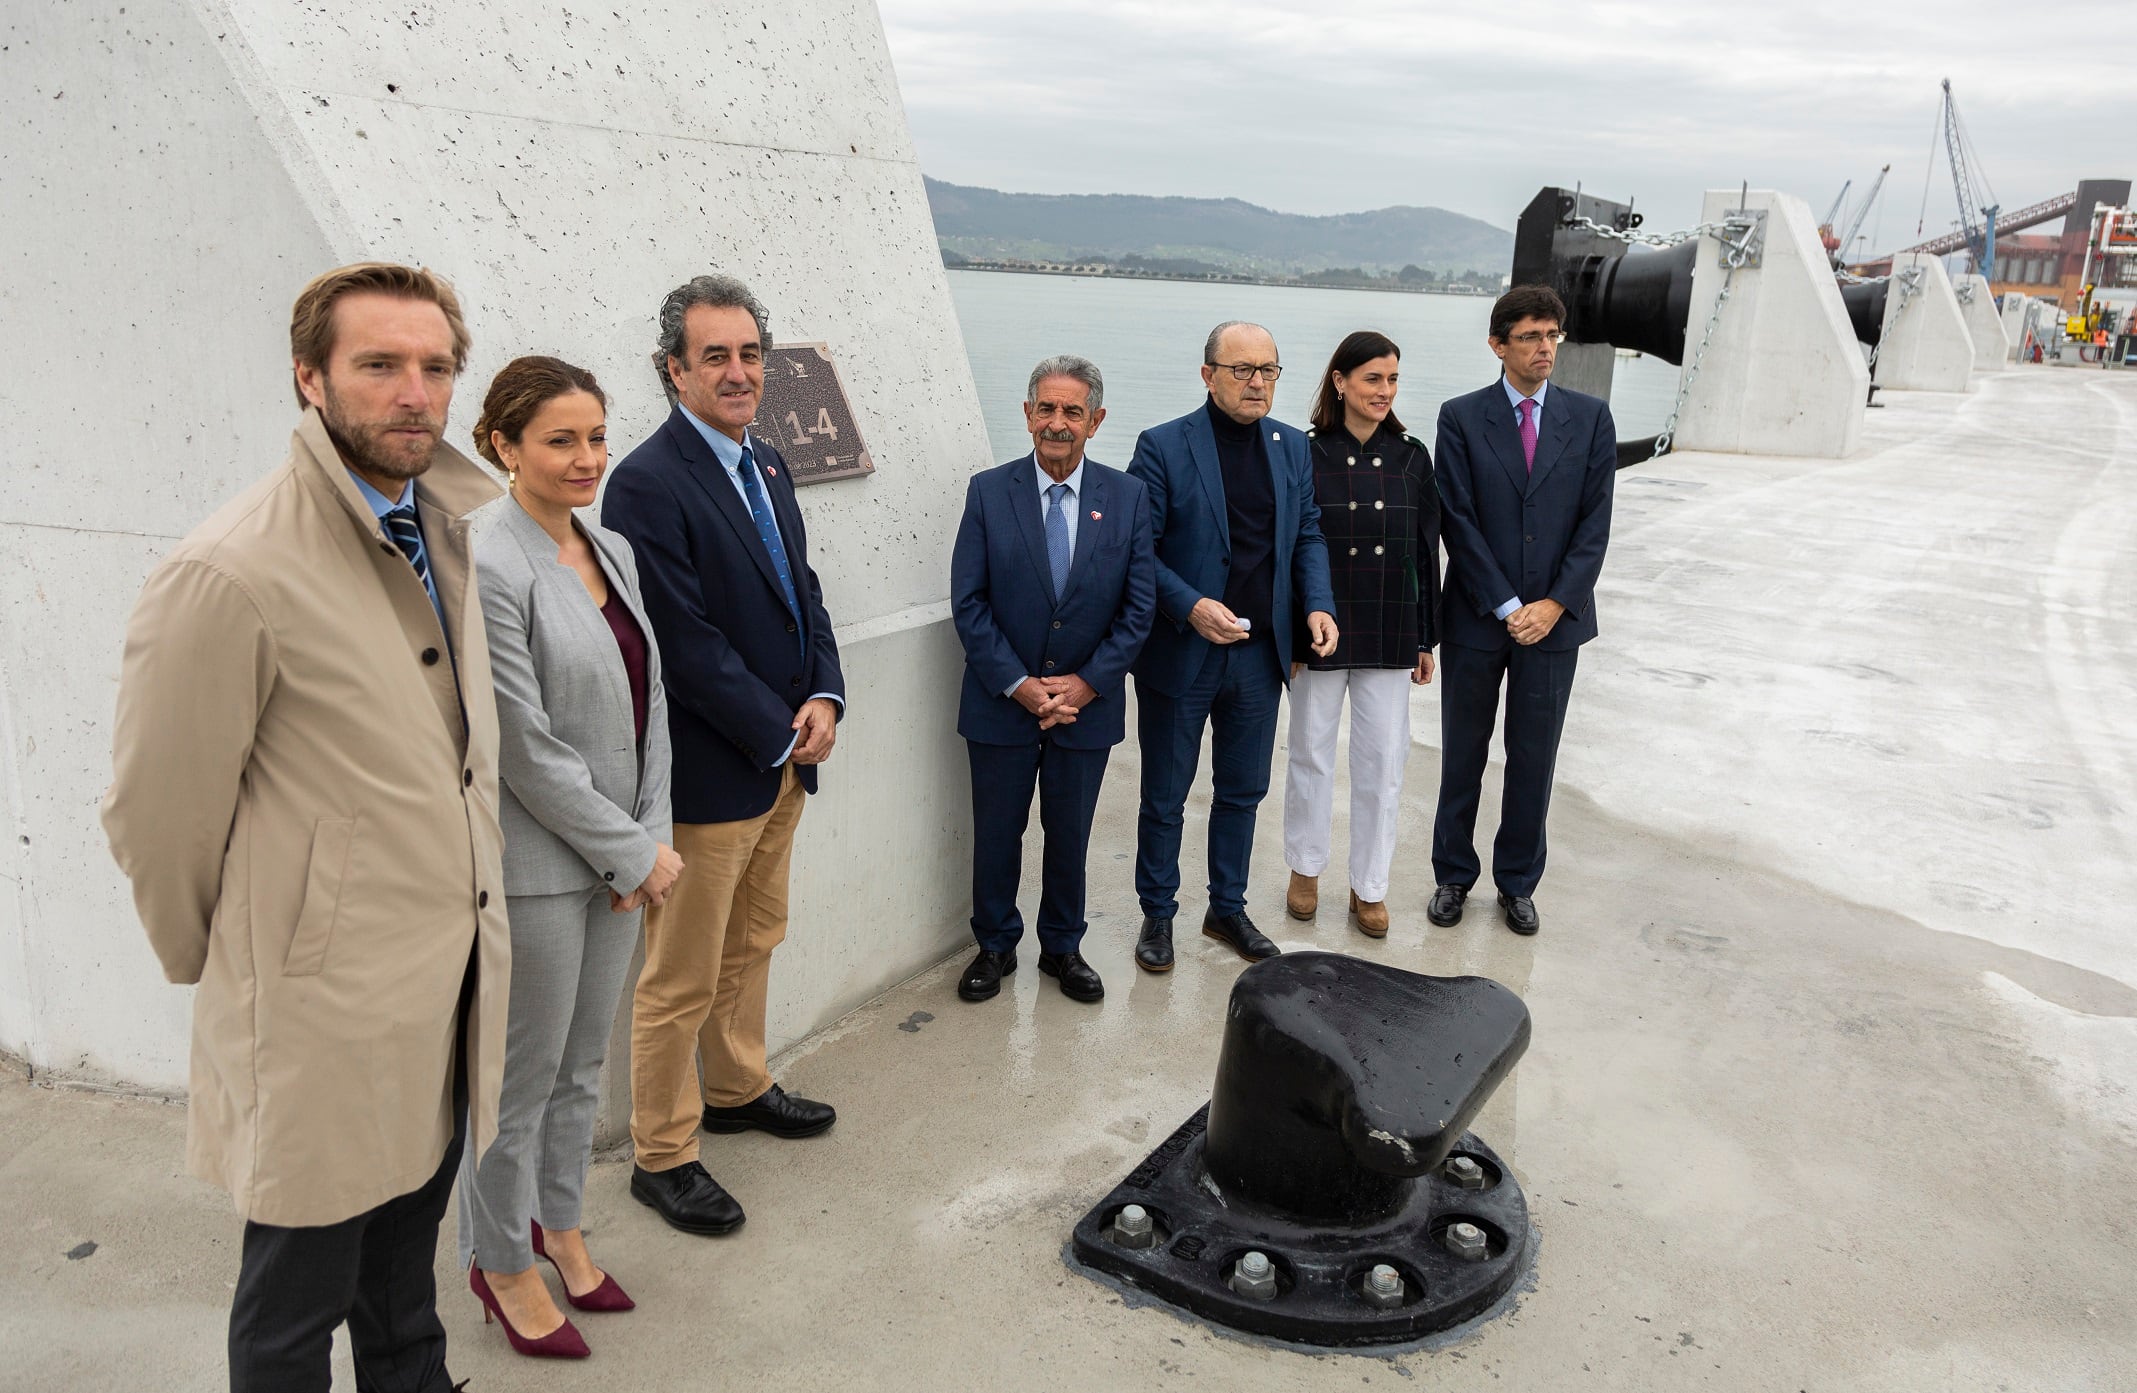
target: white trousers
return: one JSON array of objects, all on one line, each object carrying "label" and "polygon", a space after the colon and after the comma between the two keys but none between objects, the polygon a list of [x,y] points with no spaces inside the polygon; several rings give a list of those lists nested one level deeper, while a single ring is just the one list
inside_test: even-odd
[{"label": "white trousers", "polygon": [[1363,902],[1385,901],[1397,829],[1401,793],[1411,740],[1409,669],[1354,669],[1301,671],[1289,687],[1290,715],[1285,806],[1285,856],[1290,869],[1308,877],[1323,874],[1331,855],[1333,795],[1339,723],[1347,692],[1351,709],[1349,886]]}]

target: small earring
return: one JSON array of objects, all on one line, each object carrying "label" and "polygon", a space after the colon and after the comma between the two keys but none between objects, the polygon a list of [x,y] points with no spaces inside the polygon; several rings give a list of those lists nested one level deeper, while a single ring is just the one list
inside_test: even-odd
[{"label": "small earring", "polygon": [[517,474],[517,470],[508,470],[508,489],[516,487]]}]

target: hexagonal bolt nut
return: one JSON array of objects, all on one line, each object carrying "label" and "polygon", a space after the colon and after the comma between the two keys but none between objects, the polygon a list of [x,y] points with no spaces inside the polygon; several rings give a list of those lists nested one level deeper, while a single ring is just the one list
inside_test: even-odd
[{"label": "hexagonal bolt nut", "polygon": [[1392,1309],[1402,1305],[1405,1295],[1405,1284],[1398,1270],[1387,1264],[1377,1264],[1367,1274],[1361,1285],[1361,1295],[1368,1305],[1381,1309]]},{"label": "hexagonal bolt nut", "polygon": [[1141,1205],[1129,1204],[1120,1210],[1105,1230],[1105,1236],[1115,1245],[1132,1249],[1147,1249],[1155,1246],[1158,1237],[1154,1223],[1148,1212]]},{"label": "hexagonal bolt nut", "polygon": [[1489,1247],[1487,1235],[1478,1225],[1465,1221],[1459,1221],[1448,1226],[1441,1237],[1447,1250],[1455,1256],[1467,1261],[1480,1261],[1488,1257]]},{"label": "hexagonal bolt nut", "polygon": [[1276,1271],[1273,1262],[1264,1254],[1258,1251],[1249,1251],[1238,1260],[1227,1283],[1237,1294],[1258,1300],[1273,1299],[1277,1293]]},{"label": "hexagonal bolt nut", "polygon": [[1447,1159],[1442,1169],[1444,1178],[1458,1187],[1467,1190],[1480,1190],[1486,1187],[1488,1177],[1482,1165],[1473,1157],[1457,1155]]}]

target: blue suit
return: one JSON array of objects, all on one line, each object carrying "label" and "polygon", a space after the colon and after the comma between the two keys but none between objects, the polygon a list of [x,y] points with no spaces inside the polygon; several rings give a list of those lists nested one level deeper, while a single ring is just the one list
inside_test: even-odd
[{"label": "blue suit", "polygon": [[[1605,401],[1555,385],[1545,390],[1534,467],[1525,462],[1516,412],[1501,381],[1443,404],[1434,452],[1442,504],[1442,535],[1449,555],[1442,616],[1442,777],[1434,831],[1433,860],[1437,883],[1472,886],[1482,871],[1472,838],[1502,679],[1507,691],[1505,780],[1492,879],[1507,895],[1531,896],[1545,868],[1546,821],[1557,751],[1580,645],[1597,636],[1594,591],[1608,541],[1616,460],[1615,425]],[[1513,599],[1525,604],[1550,598],[1566,610],[1549,634],[1534,645],[1516,645],[1496,611]]]},{"label": "blue suit", "polygon": [[1270,467],[1274,510],[1271,632],[1220,648],[1193,630],[1188,618],[1198,599],[1223,598],[1230,575],[1231,523],[1216,439],[1204,407],[1141,434],[1128,473],[1146,487],[1155,549],[1159,619],[1134,669],[1143,767],[1135,884],[1144,915],[1169,919],[1177,913],[1178,861],[1186,796],[1195,778],[1205,724],[1213,729],[1213,795],[1208,850],[1210,905],[1219,916],[1244,910],[1255,815],[1268,787],[1277,712],[1296,630],[1306,613],[1336,611],[1306,432],[1267,417],[1256,424]]},{"label": "blue suit", "polygon": [[[1016,897],[1022,874],[1022,841],[1036,784],[1045,844],[1038,932],[1043,953],[1077,952],[1084,931],[1085,869],[1090,827],[1110,747],[1124,739],[1125,677],[1149,632],[1155,611],[1154,562],[1143,486],[1123,473],[1085,459],[1068,579],[1057,596],[1047,553],[1037,463],[1030,455],[973,476],[951,559],[952,616],[967,657],[957,724],[970,754],[975,831],[972,927],[980,948],[1007,953],[1023,935]],[[1073,722],[1041,731],[1038,718],[1005,693],[1025,679],[1078,675],[1098,693]]]},{"label": "blue suit", "polygon": [[[671,790],[674,822],[688,824],[732,822],[763,816],[777,801],[798,707],[817,693],[845,697],[835,637],[816,575],[808,562],[806,531],[785,463],[771,442],[751,436],[754,460],[788,557],[800,613],[791,610],[755,522],[702,435],[676,408],[659,428],[615,468],[604,497],[601,523],[630,541],[637,561],[645,608],[662,656],[673,759]],[[800,786],[813,794],[818,784],[814,765],[797,767]]]}]

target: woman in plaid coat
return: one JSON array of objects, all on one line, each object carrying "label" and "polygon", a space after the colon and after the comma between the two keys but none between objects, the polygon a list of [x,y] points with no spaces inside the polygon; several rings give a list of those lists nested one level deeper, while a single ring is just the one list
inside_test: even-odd
[{"label": "woman in plaid coat", "polygon": [[1439,601],[1439,505],[1430,457],[1423,444],[1407,434],[1392,409],[1398,382],[1399,348],[1379,332],[1361,331],[1348,335],[1335,351],[1318,389],[1309,438],[1341,636],[1334,653],[1321,659],[1302,649],[1294,656],[1285,811],[1285,854],[1291,873],[1286,909],[1295,919],[1310,920],[1318,908],[1318,878],[1330,859],[1333,782],[1339,720],[1347,695],[1351,709],[1349,911],[1361,932],[1378,939],[1388,932],[1386,897],[1411,729],[1409,687],[1432,681]]}]

